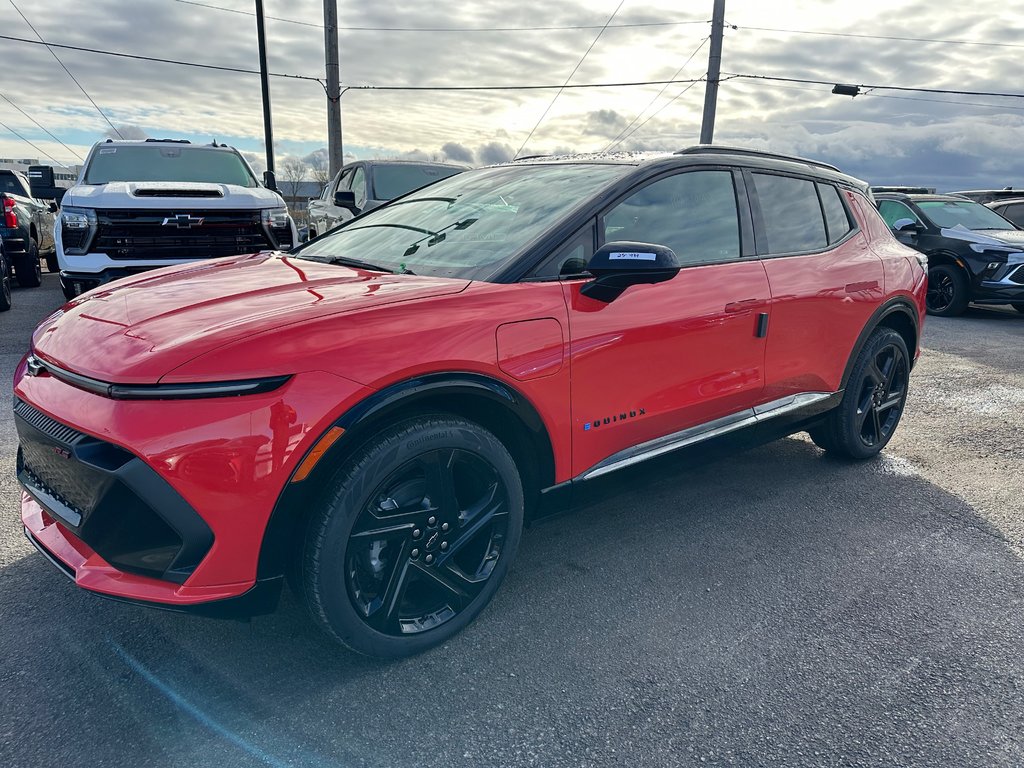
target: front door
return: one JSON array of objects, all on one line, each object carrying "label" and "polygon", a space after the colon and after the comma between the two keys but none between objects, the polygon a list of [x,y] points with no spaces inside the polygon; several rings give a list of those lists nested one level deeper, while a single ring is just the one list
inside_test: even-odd
[{"label": "front door", "polygon": [[771,300],[765,269],[757,259],[743,256],[735,174],[727,169],[679,172],[650,182],[616,203],[597,222],[601,243],[619,240],[656,243],[673,248],[683,268],[674,279],[659,284],[633,286],[608,304],[581,295],[585,280],[569,280],[563,286],[569,313],[573,439],[573,474],[578,476],[614,454],[650,440],[734,414],[755,404],[764,386],[765,341],[759,334]]}]

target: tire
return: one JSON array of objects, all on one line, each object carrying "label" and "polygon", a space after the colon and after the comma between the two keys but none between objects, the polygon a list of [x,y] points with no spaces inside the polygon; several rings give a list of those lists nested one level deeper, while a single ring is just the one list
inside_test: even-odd
[{"label": "tire", "polygon": [[45,257],[45,261],[48,273],[59,273],[59,263],[55,252],[50,252]]},{"label": "tire", "polygon": [[830,454],[851,459],[868,459],[878,454],[894,434],[904,410],[909,385],[910,357],[905,343],[899,332],[882,326],[874,331],[856,359],[841,403],[808,431],[815,444]]},{"label": "tire", "polygon": [[0,312],[9,311],[12,306],[11,283],[10,270],[7,264],[5,256],[0,251]]},{"label": "tire", "polygon": [[38,245],[35,239],[31,239],[28,253],[15,257],[13,261],[15,276],[19,286],[25,288],[37,287],[41,285],[42,277],[42,272],[39,260]]},{"label": "tire", "polygon": [[367,441],[336,476],[309,522],[303,547],[301,566],[302,597],[315,621],[341,644],[362,654],[382,658],[398,658],[416,654],[444,642],[468,625],[491,600],[514,558],[522,532],[524,501],[521,479],[511,454],[493,434],[473,423],[453,416],[431,415],[400,422]]},{"label": "tire", "polygon": [[929,268],[926,302],[928,314],[944,317],[958,316],[966,310],[970,299],[970,288],[968,278],[961,269],[955,266],[946,264],[939,264]]}]

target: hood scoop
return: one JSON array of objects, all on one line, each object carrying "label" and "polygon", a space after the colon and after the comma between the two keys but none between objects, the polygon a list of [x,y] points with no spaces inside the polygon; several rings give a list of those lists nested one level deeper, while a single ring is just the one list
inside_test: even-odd
[{"label": "hood scoop", "polygon": [[221,198],[224,196],[222,190],[209,188],[205,189],[189,188],[166,188],[149,187],[136,189],[134,193],[135,197],[165,197],[188,198]]}]

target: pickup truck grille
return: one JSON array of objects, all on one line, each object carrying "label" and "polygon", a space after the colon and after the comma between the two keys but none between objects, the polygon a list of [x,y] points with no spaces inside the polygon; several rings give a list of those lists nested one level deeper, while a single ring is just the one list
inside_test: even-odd
[{"label": "pickup truck grille", "polygon": [[259,211],[152,211],[97,210],[97,232],[89,247],[90,252],[106,253],[111,259],[198,259],[237,255],[274,248],[261,222]]}]

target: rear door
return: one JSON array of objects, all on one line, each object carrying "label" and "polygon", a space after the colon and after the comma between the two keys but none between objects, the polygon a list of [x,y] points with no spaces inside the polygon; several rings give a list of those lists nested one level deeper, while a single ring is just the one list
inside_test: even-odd
[{"label": "rear door", "polygon": [[830,393],[839,390],[843,373],[857,338],[884,296],[883,262],[873,253],[853,213],[853,192],[828,182],[765,171],[747,171],[748,188],[753,189],[752,204],[760,254],[768,276],[772,296],[765,365],[766,383],[763,398],[765,402],[803,393]]},{"label": "rear door", "polygon": [[[754,405],[763,390],[765,342],[758,334],[760,314],[767,311],[770,295],[765,269],[754,256],[748,209],[742,199],[742,179],[738,172],[727,168],[699,169],[672,173],[641,185],[609,207],[596,223],[599,243],[627,240],[662,244],[674,249],[683,267],[674,279],[659,284],[633,286],[608,304],[580,294],[586,280],[568,280],[562,284],[569,312],[574,475],[581,474],[608,458],[650,440],[699,426]],[[551,265],[551,275],[579,270],[582,253],[589,257],[585,236],[578,247],[567,249],[565,263]]]}]

